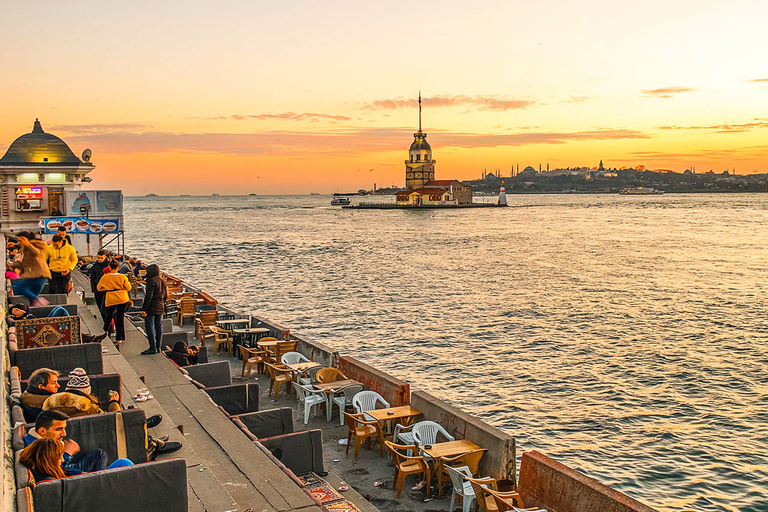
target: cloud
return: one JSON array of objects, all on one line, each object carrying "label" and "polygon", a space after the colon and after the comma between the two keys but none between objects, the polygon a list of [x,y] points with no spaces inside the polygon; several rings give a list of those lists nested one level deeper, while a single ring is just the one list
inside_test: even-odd
[{"label": "cloud", "polygon": [[249,119],[264,120],[297,121],[307,121],[316,122],[322,119],[342,121],[348,121],[352,119],[346,116],[317,113],[299,113],[288,112],[279,114],[235,114],[228,116],[200,117],[194,117],[194,119],[213,120],[224,120],[231,119],[240,121]]},{"label": "cloud", "polygon": [[755,129],[768,128],[768,120],[761,118],[755,118],[754,122],[737,124],[728,124],[730,123],[715,125],[689,126],[660,126],[659,129],[664,130],[708,130],[714,133],[738,133],[751,131]]},{"label": "cloud", "polygon": [[[502,111],[522,109],[535,104],[533,100],[508,98],[494,95],[480,95],[474,96],[456,95],[425,97],[422,99],[424,106],[436,107],[471,106],[481,110]],[[383,110],[405,108],[416,108],[418,105],[418,100],[411,98],[396,98],[392,99],[376,100],[362,105],[362,108],[368,110]]]},{"label": "cloud", "polygon": [[642,90],[642,92],[646,97],[667,98],[671,98],[678,94],[692,92],[697,90],[694,88],[679,86],[673,86],[671,87],[667,87],[655,89]]},{"label": "cloud", "polygon": [[[161,132],[129,133],[108,133],[81,135],[68,138],[68,143],[77,146],[86,145],[93,148],[96,155],[100,152],[113,153],[210,153],[226,155],[254,155],[297,156],[303,154],[319,154],[347,156],[368,152],[387,151],[406,151],[411,141],[412,130],[408,128],[350,128],[317,132],[287,131],[274,131],[255,133],[183,133]],[[430,133],[430,139],[436,147],[482,148],[544,144],[560,144],[590,140],[645,139],[650,135],[634,130],[620,129],[597,129],[577,132],[537,132],[494,134],[483,134],[445,131],[438,131]]]},{"label": "cloud", "polygon": [[142,123],[105,123],[103,124],[62,125],[52,125],[45,129],[54,132],[65,132],[77,135],[94,135],[106,133],[114,133],[118,132],[125,133],[139,133],[152,126],[150,124]]},{"label": "cloud", "polygon": [[587,96],[571,96],[559,102],[562,103],[583,103],[595,100],[596,99],[595,97]]}]

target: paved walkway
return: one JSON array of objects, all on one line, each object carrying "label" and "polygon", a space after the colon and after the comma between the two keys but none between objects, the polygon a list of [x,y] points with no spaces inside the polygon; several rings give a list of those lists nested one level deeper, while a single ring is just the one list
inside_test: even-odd
[{"label": "paved walkway", "polygon": [[[227,419],[203,392],[187,381],[171,362],[162,355],[143,355],[139,353],[148,347],[146,336],[126,321],[126,340],[118,352],[110,339],[103,341],[105,373],[121,373],[123,388],[120,392],[124,406],[137,405],[146,411],[147,415],[162,414],[164,419],[160,425],[149,432],[154,436],[169,435],[171,441],[183,441],[183,449],[167,457],[182,457],[187,461],[190,511],[233,512],[251,509],[255,512],[292,511],[322,512],[315,502]],[[68,300],[78,304],[85,332],[96,334],[102,333],[101,322],[96,306],[84,306],[73,292]],[[141,387],[149,387],[155,399],[135,405],[131,396]],[[78,272],[72,272],[75,290],[87,290],[86,297],[90,296],[90,286],[85,277]],[[178,428],[183,424],[183,435]]]}]

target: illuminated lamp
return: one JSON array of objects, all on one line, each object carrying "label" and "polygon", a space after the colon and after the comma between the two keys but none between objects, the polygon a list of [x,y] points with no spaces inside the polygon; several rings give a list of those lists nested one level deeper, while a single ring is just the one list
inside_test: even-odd
[{"label": "illuminated lamp", "polygon": [[65,182],[67,176],[63,173],[48,173],[45,180],[46,182],[57,183],[61,183]]},{"label": "illuminated lamp", "polygon": [[37,182],[39,178],[37,174],[35,173],[23,173],[18,175],[17,176],[17,181],[21,183],[33,183]]}]

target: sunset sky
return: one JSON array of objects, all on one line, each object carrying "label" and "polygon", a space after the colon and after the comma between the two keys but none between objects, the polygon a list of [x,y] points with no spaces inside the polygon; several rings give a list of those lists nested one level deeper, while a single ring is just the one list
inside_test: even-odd
[{"label": "sunset sky", "polygon": [[58,2],[31,0],[3,5],[0,95],[0,153],[17,137],[30,131],[37,116],[45,130],[64,139],[78,156],[86,148],[93,149],[93,189],[121,188],[127,194],[325,193],[404,184],[404,160],[418,122],[416,96],[421,89],[424,99],[424,129],[433,148],[437,178],[471,179],[498,168],[507,176],[512,165],[595,166],[602,159],[608,167],[645,165],[649,169],[754,172],[768,172],[768,2],[761,0],[676,0],[633,2],[598,0],[487,1],[483,2],[207,1]]}]

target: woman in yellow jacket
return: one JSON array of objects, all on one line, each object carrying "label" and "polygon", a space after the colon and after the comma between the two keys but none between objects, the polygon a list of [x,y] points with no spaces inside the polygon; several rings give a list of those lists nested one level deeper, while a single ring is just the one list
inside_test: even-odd
[{"label": "woman in yellow jacket", "polygon": [[98,291],[106,292],[105,299],[105,308],[104,331],[109,332],[110,323],[114,319],[116,338],[116,342],[121,344],[125,339],[124,314],[126,309],[131,303],[128,293],[132,288],[126,276],[117,272],[118,264],[114,259],[110,264],[110,273],[104,275],[100,280],[97,286]]}]

